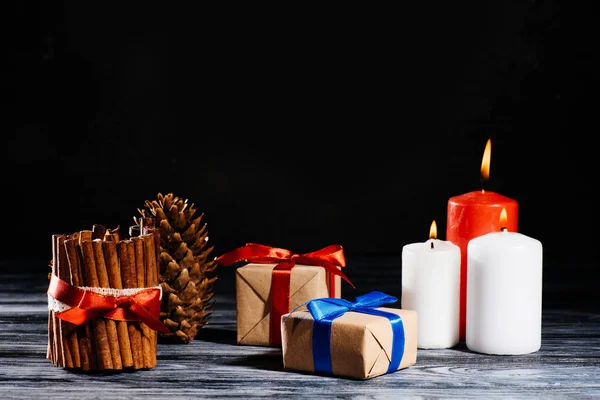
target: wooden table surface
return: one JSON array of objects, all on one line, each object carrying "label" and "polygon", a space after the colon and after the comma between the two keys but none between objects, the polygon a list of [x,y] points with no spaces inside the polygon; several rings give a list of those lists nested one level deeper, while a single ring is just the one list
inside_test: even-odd
[{"label": "wooden table surface", "polygon": [[[213,317],[194,341],[187,345],[159,344],[155,369],[109,375],[91,375],[70,372],[54,366],[45,358],[47,335],[47,262],[8,260],[0,262],[0,399],[96,398],[100,399],[239,398],[388,398],[544,398],[600,398],[600,312],[594,308],[576,310],[556,305],[544,306],[542,349],[536,353],[519,356],[493,356],[471,353],[462,342],[456,348],[441,350],[419,350],[416,365],[394,373],[363,381],[312,375],[283,370],[281,350],[276,348],[236,345],[235,305],[233,291],[233,270],[221,271]],[[350,299],[376,288],[399,297],[400,285],[399,258],[394,257],[355,260],[356,269],[348,273],[361,291],[345,292],[344,297]]]}]

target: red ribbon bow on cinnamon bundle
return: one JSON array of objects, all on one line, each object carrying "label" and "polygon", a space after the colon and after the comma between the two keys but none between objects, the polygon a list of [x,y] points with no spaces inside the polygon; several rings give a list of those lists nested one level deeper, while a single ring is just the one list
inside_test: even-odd
[{"label": "red ribbon bow on cinnamon bundle", "polygon": [[259,244],[249,243],[244,246],[233,250],[216,258],[216,263],[224,266],[228,266],[241,261],[257,263],[277,263],[272,273],[270,308],[270,320],[269,339],[271,344],[276,345],[281,344],[281,316],[289,312],[291,271],[296,264],[318,266],[322,267],[328,272],[330,292],[330,297],[335,297],[335,275],[339,276],[354,287],[352,283],[338,267],[346,266],[342,245],[330,245],[317,251],[300,254],[296,254],[288,250]]},{"label": "red ribbon bow on cinnamon bundle", "polygon": [[56,313],[56,317],[77,325],[81,325],[96,318],[101,317],[119,321],[137,321],[142,322],[152,329],[168,333],[168,329],[159,319],[161,302],[160,298],[161,292],[159,288],[148,288],[141,290],[134,294],[126,296],[117,296],[100,294],[71,285],[60,279],[56,275],[52,275],[47,294],[54,299],[71,307],[64,311]]}]

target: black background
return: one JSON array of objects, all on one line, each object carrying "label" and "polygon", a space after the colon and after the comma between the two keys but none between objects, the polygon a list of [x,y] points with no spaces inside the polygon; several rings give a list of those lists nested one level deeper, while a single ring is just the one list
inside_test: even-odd
[{"label": "black background", "polygon": [[286,9],[232,6],[218,10],[103,2],[21,2],[3,18],[14,27],[4,38],[9,48],[4,96],[5,125],[0,163],[4,191],[0,199],[5,236],[1,250],[5,257],[51,257],[50,235],[89,228],[97,223],[127,231],[138,208],[161,192],[188,198],[205,216],[215,256],[250,241],[305,252],[333,244],[342,244],[347,255],[399,255],[404,244],[427,240],[432,219],[437,221],[439,239],[444,239],[448,197],[481,188],[480,163],[487,138],[492,139],[491,176],[485,187],[519,201],[519,231],[542,241],[546,284],[568,283],[572,294],[597,287],[597,174],[597,47],[591,36],[595,26],[591,11],[582,7],[567,9],[559,1],[485,2],[439,2],[390,8],[356,8],[346,5],[327,10],[318,5]]}]

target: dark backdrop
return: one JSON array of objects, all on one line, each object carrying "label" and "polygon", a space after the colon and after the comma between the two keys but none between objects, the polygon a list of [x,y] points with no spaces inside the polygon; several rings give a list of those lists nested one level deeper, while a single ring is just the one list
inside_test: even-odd
[{"label": "dark backdrop", "polygon": [[594,289],[598,259],[594,238],[597,230],[595,145],[598,77],[597,47],[590,37],[595,25],[591,10],[563,7],[558,0],[517,2],[434,2],[412,7],[324,9],[320,6],[292,9],[229,7],[221,10],[92,2],[21,2],[3,17],[15,27],[5,38],[9,52],[3,93],[5,116],[1,159],[3,193],[1,197],[5,235],[1,252],[7,257],[50,257],[50,234],[90,228],[95,223],[127,229],[145,200],[170,191],[193,202],[205,215],[215,256],[251,241],[304,252],[335,243],[343,245],[347,255],[399,255],[404,244],[427,239],[432,219],[437,221],[439,238],[445,239],[447,198],[481,188],[479,170],[486,139],[492,138],[491,178],[486,187],[519,201],[519,231],[543,242],[546,284],[568,283],[572,294],[583,288]]}]

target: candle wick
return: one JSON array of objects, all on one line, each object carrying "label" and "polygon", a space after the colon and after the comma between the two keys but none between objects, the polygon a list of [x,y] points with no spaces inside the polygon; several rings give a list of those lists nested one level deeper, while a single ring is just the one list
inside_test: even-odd
[{"label": "candle wick", "polygon": [[508,231],[507,230],[507,228],[505,227],[501,227],[501,229],[500,230],[504,232]]},{"label": "candle wick", "polygon": [[429,244],[431,245],[431,249],[435,248],[434,247],[434,242],[433,241]]}]

